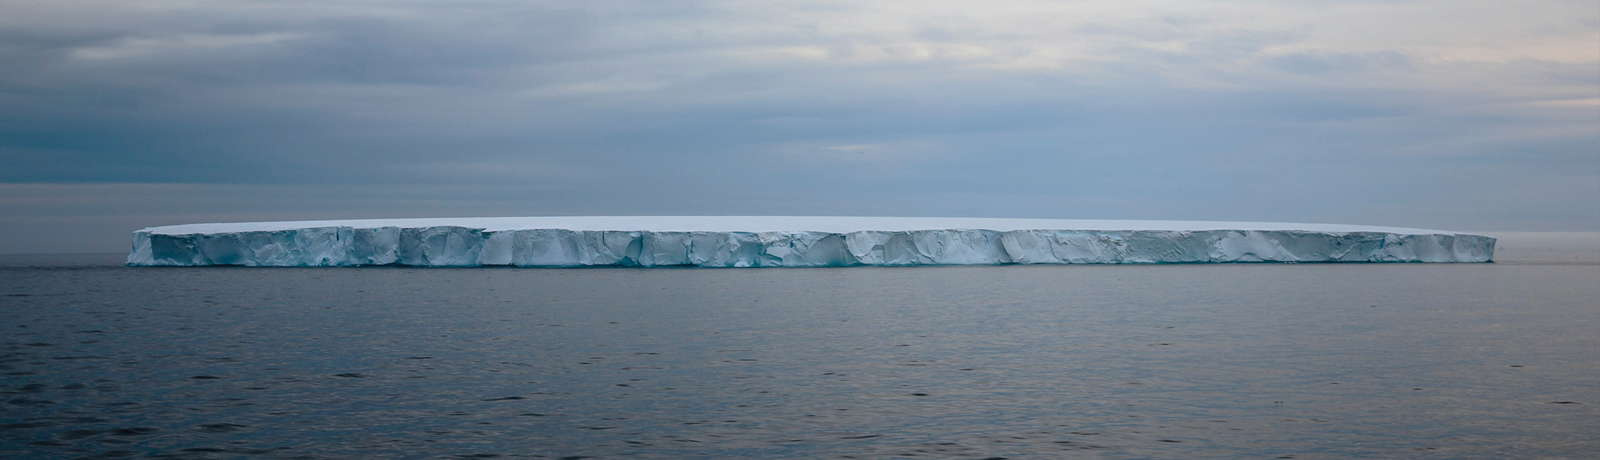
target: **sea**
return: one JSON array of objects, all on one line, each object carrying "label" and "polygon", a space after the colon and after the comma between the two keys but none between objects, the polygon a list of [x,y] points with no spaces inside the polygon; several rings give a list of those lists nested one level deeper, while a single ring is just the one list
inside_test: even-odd
[{"label": "sea", "polygon": [[961,459],[1600,459],[1600,237],[1595,234],[1504,235],[1494,264],[1260,264],[679,269],[359,268],[131,268],[120,265],[125,255],[0,255],[0,457],[20,459],[133,458]]}]

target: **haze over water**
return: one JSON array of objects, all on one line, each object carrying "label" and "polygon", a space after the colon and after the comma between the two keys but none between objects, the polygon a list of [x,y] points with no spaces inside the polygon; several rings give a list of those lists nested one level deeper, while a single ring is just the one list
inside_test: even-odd
[{"label": "haze over water", "polygon": [[1505,243],[1494,264],[1282,264],[766,269],[451,269],[126,268],[113,256],[8,256],[0,270],[0,394],[0,454],[6,457],[319,458],[398,457],[643,458],[1589,458],[1600,454],[1600,335],[1600,259],[1593,250],[1522,250]]}]

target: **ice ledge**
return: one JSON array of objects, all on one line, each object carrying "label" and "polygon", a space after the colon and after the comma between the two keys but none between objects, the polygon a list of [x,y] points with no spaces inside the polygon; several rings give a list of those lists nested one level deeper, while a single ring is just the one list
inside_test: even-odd
[{"label": "ice ledge", "polygon": [[135,232],[128,266],[360,266],[369,265],[570,267],[585,266],[818,267],[822,266],[1295,262],[1491,262],[1496,239],[1487,236],[1418,229],[1312,224],[1171,221],[1116,221],[1004,219],[820,217],[531,217],[279,222],[186,225],[148,228]]}]

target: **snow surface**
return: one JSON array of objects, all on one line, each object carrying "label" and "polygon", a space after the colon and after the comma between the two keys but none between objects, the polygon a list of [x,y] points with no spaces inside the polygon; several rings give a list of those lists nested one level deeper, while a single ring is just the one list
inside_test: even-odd
[{"label": "snow surface", "polygon": [[731,216],[596,216],[354,220],[195,224],[148,228],[135,232],[129,266],[199,266],[203,265],[312,266],[404,265],[419,266],[606,266],[801,267],[869,265],[977,265],[1000,264],[1297,262],[1486,262],[1492,259],[1495,239],[1487,236],[1420,229],[1340,225],[1236,222],[926,218]]}]

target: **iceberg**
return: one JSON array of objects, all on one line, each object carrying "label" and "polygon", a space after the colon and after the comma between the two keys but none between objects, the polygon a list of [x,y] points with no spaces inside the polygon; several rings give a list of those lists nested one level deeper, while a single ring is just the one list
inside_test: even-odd
[{"label": "iceberg", "polygon": [[597,217],[599,216],[400,219],[194,224],[145,228],[134,233],[128,266],[374,266],[465,267],[488,266],[549,267],[623,266],[628,267],[798,267],[1037,264],[1129,264],[1273,262],[1492,262],[1496,239],[1482,235],[1418,229],[1318,224],[1227,222],[941,218],[721,216]]}]

